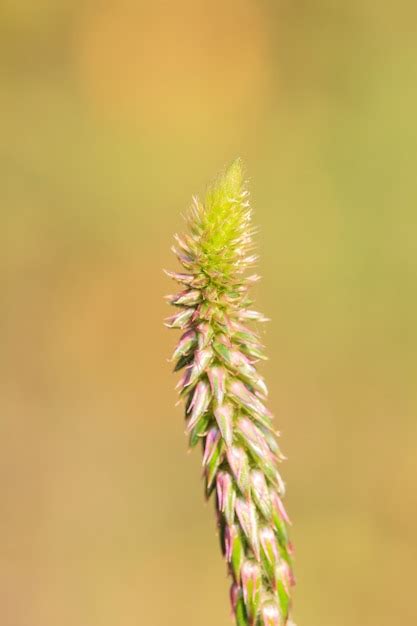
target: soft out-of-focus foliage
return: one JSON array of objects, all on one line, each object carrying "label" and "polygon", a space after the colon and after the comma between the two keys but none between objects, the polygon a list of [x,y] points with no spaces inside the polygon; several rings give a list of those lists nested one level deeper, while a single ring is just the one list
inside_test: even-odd
[{"label": "soft out-of-focus foliage", "polygon": [[263,369],[270,383],[272,408],[285,435],[286,471],[297,552],[296,618],[299,625],[336,626],[355,623],[383,626],[417,621],[413,595],[417,512],[416,414],[417,278],[415,153],[417,145],[416,7],[411,3],[336,2],[238,1],[123,2],[7,1],[0,5],[1,186],[0,275],[2,285],[0,378],[1,456],[0,622],[6,626],[195,625],[230,624],[221,562],[212,520],[202,505],[198,455],[185,455],[182,409],[176,407],[169,365],[163,366],[172,346],[160,323],[167,311],[161,297],[170,286],[160,267],[170,266],[171,233],[184,227],[178,216],[211,174],[240,153],[247,161],[260,236],[262,286],[256,291],[260,308],[274,319],[266,334],[270,361]]}]

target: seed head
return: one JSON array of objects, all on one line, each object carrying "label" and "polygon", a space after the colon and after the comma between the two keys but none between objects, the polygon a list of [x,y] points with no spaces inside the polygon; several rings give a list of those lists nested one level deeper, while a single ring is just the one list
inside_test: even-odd
[{"label": "seed head", "polygon": [[175,371],[184,370],[177,387],[186,407],[186,425],[191,447],[201,442],[203,450],[203,472],[206,496],[216,492],[215,502],[222,549],[232,581],[230,594],[232,608],[237,626],[294,626],[289,617],[291,603],[290,594],[294,581],[291,562],[292,550],[287,528],[290,522],[282,501],[286,489],[276,466],[284,458],[280,451],[272,422],[272,415],[265,403],[268,392],[265,382],[256,369],[256,362],[265,357],[258,332],[249,325],[263,323],[268,319],[253,309],[248,293],[250,286],[260,278],[256,275],[247,276],[246,271],[258,260],[253,250],[253,234],[249,196],[241,162],[237,159],[209,188],[203,202],[195,198],[187,219],[189,232],[184,235],[176,235],[173,250],[185,271],[166,273],[181,286],[181,292],[166,299],[177,311],[165,321],[168,327],[182,330],[182,335],[174,352]]}]

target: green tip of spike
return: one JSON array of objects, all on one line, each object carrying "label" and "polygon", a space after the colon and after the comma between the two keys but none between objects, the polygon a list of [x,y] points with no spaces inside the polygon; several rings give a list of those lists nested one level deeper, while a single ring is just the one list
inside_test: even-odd
[{"label": "green tip of spike", "polygon": [[194,215],[194,230],[199,233],[200,258],[201,268],[204,273],[212,278],[214,282],[229,278],[244,267],[247,253],[251,246],[251,210],[249,206],[247,185],[244,176],[244,170],[242,162],[239,157],[210,185],[206,193],[204,204],[198,204],[198,213]]},{"label": "green tip of spike", "polygon": [[243,191],[244,183],[244,170],[241,158],[237,158],[214,181],[210,186],[207,191],[205,202],[207,212],[215,214],[221,212],[229,206],[231,199],[238,199]]}]

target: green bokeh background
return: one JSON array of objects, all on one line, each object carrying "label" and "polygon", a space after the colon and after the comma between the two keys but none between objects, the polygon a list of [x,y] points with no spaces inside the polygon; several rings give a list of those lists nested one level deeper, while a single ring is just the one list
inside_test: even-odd
[{"label": "green bokeh background", "polygon": [[187,455],[181,407],[175,407],[174,378],[166,361],[176,338],[160,322],[169,313],[161,297],[173,288],[160,268],[176,266],[168,248],[193,193],[201,192],[214,174],[238,154],[246,160],[259,234],[261,284],[256,290],[259,307],[272,318],[265,335],[270,360],[262,367],[271,388],[271,403],[289,461],[283,467],[297,553],[295,613],[298,626],[324,626],[416,624],[417,502],[417,197],[416,172],[417,124],[417,11],[415,3],[260,0],[180,0],[176,2],[3,0],[0,7],[0,276],[2,296],[0,311],[0,622],[2,626],[225,626],[230,623],[227,583],[211,507],[203,502],[199,453]]}]

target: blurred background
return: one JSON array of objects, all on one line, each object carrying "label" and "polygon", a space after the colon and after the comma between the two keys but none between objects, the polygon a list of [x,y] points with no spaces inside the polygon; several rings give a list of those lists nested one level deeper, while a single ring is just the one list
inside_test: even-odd
[{"label": "blurred background", "polygon": [[255,290],[259,307],[272,318],[265,335],[270,360],[262,367],[271,389],[271,403],[289,461],[283,467],[297,553],[295,617],[299,626],[417,624],[415,589],[417,501],[417,292],[416,179],[417,117],[417,11],[415,3],[315,0],[180,0],[176,2],[119,0],[3,0],[0,7],[0,275],[2,298],[0,313],[0,622],[2,626],[225,626],[230,624],[228,588],[210,504],[203,503],[199,452],[188,455],[181,407],[175,407],[174,377],[166,360],[177,338],[161,326],[169,312],[162,298],[174,288],[161,269],[177,267],[169,249],[193,193],[202,193],[210,179],[238,154],[246,160],[259,234],[261,285]]}]

